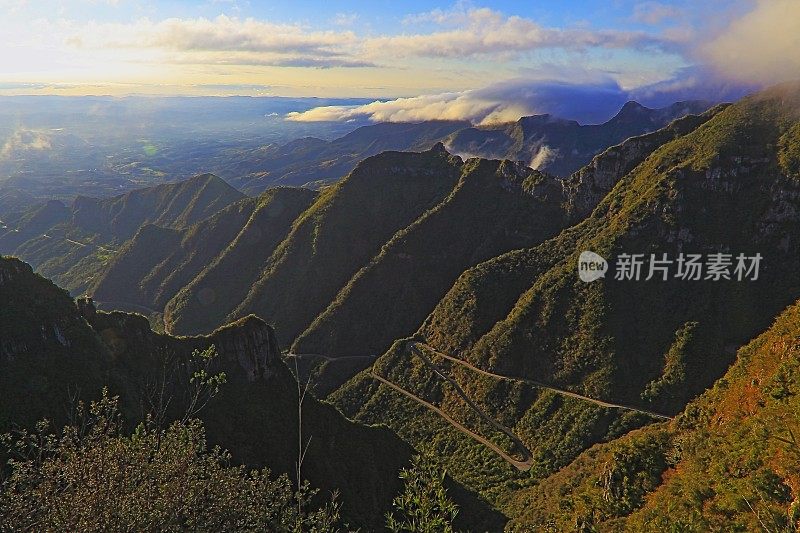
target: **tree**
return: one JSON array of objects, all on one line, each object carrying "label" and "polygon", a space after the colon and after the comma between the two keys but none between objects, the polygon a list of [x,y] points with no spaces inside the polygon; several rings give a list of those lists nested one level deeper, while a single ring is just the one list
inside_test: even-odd
[{"label": "tree", "polygon": [[249,472],[240,466],[230,466],[231,455],[218,448],[207,450],[204,428],[199,420],[177,421],[166,428],[141,423],[130,436],[122,434],[117,398],[104,391],[101,399],[87,408],[79,403],[77,422],[65,427],[60,436],[48,432],[46,423],[39,424],[36,430],[8,434],[3,439],[13,457],[9,462],[9,474],[0,485],[0,522],[12,530],[43,531],[220,531],[328,532],[337,531],[340,507],[334,499],[317,508],[312,508],[310,501],[316,494],[306,482],[296,491],[287,475],[273,478],[267,469]]},{"label": "tree", "polygon": [[433,459],[426,455],[415,455],[412,460],[412,468],[401,470],[400,477],[404,482],[404,491],[392,501],[396,514],[387,512],[387,528],[394,533],[450,533],[454,531],[452,523],[458,512],[456,504],[448,497],[444,482],[446,472],[439,469]]}]

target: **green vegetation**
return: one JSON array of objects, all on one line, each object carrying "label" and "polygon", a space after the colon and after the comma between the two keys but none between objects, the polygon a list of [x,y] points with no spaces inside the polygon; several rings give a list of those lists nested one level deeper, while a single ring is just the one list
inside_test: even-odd
[{"label": "green vegetation", "polygon": [[[94,399],[93,394],[105,386],[119,398],[119,407],[125,421],[124,435],[132,433],[141,421],[153,420],[161,428],[197,417],[202,420],[209,445],[229,450],[235,464],[258,470],[265,468],[277,473],[295,472],[299,449],[298,434],[302,428],[304,455],[301,475],[323,494],[341,493],[341,515],[350,526],[371,530],[384,526],[384,515],[402,486],[397,473],[408,464],[413,450],[386,427],[369,427],[346,420],[335,408],[308,395],[302,403],[302,423],[299,415],[297,383],[283,362],[273,330],[257,317],[248,317],[200,337],[174,337],[153,332],[144,317],[121,312],[103,313],[81,300],[79,310],[66,292],[31,271],[29,266],[15,259],[0,258],[0,386],[5,393],[0,397],[0,432],[10,427],[31,427],[39,420],[50,419],[54,428],[70,424],[69,405]],[[502,517],[464,488],[448,480],[448,489],[464,509],[463,524],[485,524],[489,530],[501,528]]]},{"label": "green vegetation", "polygon": [[800,124],[797,124],[779,138],[779,150],[778,159],[782,169],[788,175],[796,179],[800,179]]},{"label": "green vegetation", "polygon": [[[243,300],[262,274],[262,270],[277,246],[288,234],[296,217],[308,208],[318,195],[309,189],[281,187],[269,190],[259,197],[248,201],[254,204],[247,219],[232,226],[227,220],[197,224],[182,241],[181,250],[174,255],[187,263],[192,268],[181,268],[180,273],[167,276],[169,291],[160,289],[161,297],[153,302],[155,308],[164,306],[166,323],[171,331],[190,333],[207,332],[224,323],[226,316]],[[166,270],[159,269],[150,273],[146,280],[152,285],[164,279]],[[209,245],[209,234],[225,236],[219,240],[211,238],[211,243],[218,243],[213,249],[214,254],[201,252]],[[236,231],[229,239],[225,233],[232,227]],[[210,231],[206,229],[206,225],[212,226]]]},{"label": "green vegetation", "polygon": [[[121,245],[134,236],[142,226],[150,228],[149,249],[145,255],[144,268],[157,266],[156,258],[163,260],[167,250],[174,251],[174,238],[166,238],[165,234],[191,226],[244,199],[244,195],[216,176],[205,174],[185,181],[136,190],[117,196],[101,199],[78,196],[69,208],[57,200],[32,207],[16,220],[8,221],[10,228],[0,231],[0,253],[18,256],[75,294],[91,291],[108,270],[114,270],[116,264],[114,260]],[[156,245],[153,238],[157,230],[165,242]],[[172,270],[163,270],[160,278],[168,277]],[[124,250],[129,251],[135,245],[127,245]],[[130,301],[138,305],[143,305],[142,301]],[[128,286],[125,296],[133,290]],[[176,267],[173,263],[162,268]],[[129,281],[135,285],[139,279]]]},{"label": "green vegetation", "polygon": [[717,531],[757,531],[784,532],[800,530],[800,514],[797,503],[800,492],[800,445],[797,440],[800,406],[800,302],[785,310],[770,329],[738,351],[737,361],[715,386],[692,403],[670,424],[659,424],[632,432],[616,440],[590,448],[568,466],[533,487],[517,491],[502,502],[503,509],[512,517],[507,529],[513,531],[668,531],[694,532]]},{"label": "green vegetation", "polygon": [[400,477],[404,482],[404,491],[393,500],[394,511],[387,514],[387,528],[393,533],[453,533],[453,523],[458,513],[458,506],[448,497],[444,482],[446,472],[440,471],[432,458],[417,454],[412,460],[412,467],[401,470]]},{"label": "green vegetation", "polygon": [[659,486],[668,462],[667,456],[671,445],[669,433],[661,425],[634,431],[611,443],[596,445],[582,454],[566,467],[532,487],[513,492],[502,501],[501,505],[512,518],[506,530],[513,531],[581,531],[614,530],[615,523],[642,505],[647,494]]},{"label": "green vegetation", "polygon": [[315,203],[296,219],[288,236],[276,249],[261,275],[246,297],[228,318],[233,318],[253,313],[273,323],[280,339],[287,344],[305,329],[358,270],[380,251],[381,247],[399,230],[408,225],[447,196],[459,178],[461,162],[439,147],[423,154],[388,152],[362,161],[353,172],[334,186],[323,191]]},{"label": "green vegetation", "polygon": [[[500,530],[525,531],[792,531],[800,529],[799,377],[800,302],[789,308],[765,334],[771,319],[800,297],[799,85],[787,84],[611,147],[563,183],[514,163],[452,157],[441,145],[419,154],[389,152],[364,160],[342,181],[320,192],[282,188],[215,207],[213,197],[228,190],[208,175],[170,189],[181,201],[165,205],[165,188],[111,201],[76,201],[81,226],[30,238],[19,248],[56,270],[56,257],[70,257],[60,275],[77,277],[76,264],[91,278],[98,262],[109,261],[96,293],[104,298],[121,295],[157,318],[164,312],[167,331],[212,333],[187,338],[155,333],[142,315],[98,312],[42,279],[19,261],[0,258],[0,424],[28,426],[47,416],[68,429],[56,438],[45,432],[20,435],[23,450],[44,442],[45,457],[24,456],[9,469],[0,509],[42,521],[120,520],[137,528],[170,513],[166,527],[225,528],[230,520],[292,530],[305,516],[329,529],[339,516],[352,527],[409,531]],[[614,279],[615,258],[624,253],[667,255],[720,253],[762,255],[758,279],[709,281]],[[331,403],[309,396],[282,361],[279,337],[297,351],[349,356],[383,353],[371,367],[339,386],[365,364],[297,368],[298,376],[312,371]],[[178,462],[194,474],[185,510],[202,501],[223,506],[239,487],[257,503],[231,504],[232,515],[197,511],[197,524],[160,498],[172,492]],[[66,410],[103,385],[120,398],[94,404],[117,407],[127,422],[108,416],[81,432]],[[123,484],[118,508],[81,490],[55,490],[83,475],[79,465],[102,465],[95,487]],[[153,215],[117,253],[103,251],[97,222],[122,236],[137,219],[139,199]],[[608,257],[612,268],[603,280],[585,284],[576,275],[576,261],[584,249]],[[498,375],[530,380],[499,379],[431,353],[432,364],[405,348],[411,338]],[[537,119],[509,126],[510,150],[525,146]],[[34,237],[42,221],[63,216],[63,206],[53,205],[26,218]],[[523,466],[512,466],[469,433],[480,434],[510,455],[525,455]],[[98,249],[76,252],[63,246],[79,232]],[[647,413],[614,408],[603,400],[676,417],[658,424]],[[324,141],[306,139],[296,142],[297,153],[322,149]],[[147,459],[106,465],[110,453]],[[146,486],[156,495],[154,512],[137,512],[148,505]],[[88,498],[93,506],[68,512],[79,498]],[[375,377],[379,376],[421,400],[414,401]],[[626,105],[625,121],[646,112]],[[270,508],[289,521],[273,525]],[[322,496],[339,490],[341,505]],[[321,492],[306,494],[301,478]],[[293,475],[272,479],[266,471]],[[41,502],[58,501],[51,512]]]},{"label": "green vegetation", "polygon": [[[784,86],[746,99],[720,111],[700,127],[660,147],[617,183],[588,218],[538,247],[506,253],[464,272],[416,333],[435,348],[501,374],[530,378],[591,397],[636,405],[659,412],[676,413],[723,374],[733,360],[735,349],[768,326],[770,318],[800,296],[800,183],[784,174],[778,163],[778,140],[797,123],[796,109],[800,99],[800,86]],[[610,441],[652,420],[559,397],[527,386],[487,378],[445,366],[481,408],[513,430],[533,453],[536,464],[522,485],[533,484],[566,466],[594,444]],[[414,445],[434,442],[452,476],[496,504],[507,490],[508,478],[500,475],[502,465],[476,476],[476,467],[462,456],[472,445],[427,423],[429,417],[404,406],[408,401],[382,385],[377,387],[364,371],[330,397],[348,415],[369,423],[386,422]],[[592,250],[612,260],[621,253],[666,254],[729,252],[764,256],[758,281],[617,281],[611,275],[590,285],[579,280],[575,268],[580,251]],[[397,384],[419,391],[459,421],[467,415],[463,403],[395,345],[374,364]]]},{"label": "green vegetation", "polygon": [[[546,177],[521,165],[476,159],[463,164],[460,178],[450,194],[440,203],[393,236],[367,264],[350,279],[324,311],[295,342],[292,348],[296,353],[317,353],[322,351],[339,355],[379,354],[385,352],[394,340],[412,334],[461,273],[470,266],[512,249],[536,244],[555,234],[569,221],[561,206],[563,199],[560,185],[552,178]],[[328,383],[329,391],[341,383]],[[536,186],[529,186],[534,179],[540,181]]]},{"label": "green vegetation", "polygon": [[[619,180],[660,146],[692,131],[721,111],[725,106],[719,106],[699,116],[689,115],[656,132],[629,139],[595,157],[591,164],[564,182],[510,161],[469,160],[463,165],[461,178],[449,196],[406,228],[396,233],[370,262],[355,274],[330,304],[294,342],[292,350],[297,353],[329,353],[339,355],[383,354],[395,339],[408,336],[420,325],[465,269],[510,250],[537,245],[590,212]],[[338,363],[321,365],[314,373],[318,394],[326,395],[362,368]],[[447,324],[452,328],[463,324]]]},{"label": "green vegetation", "polygon": [[0,522],[17,530],[58,531],[217,531],[334,532],[339,522],[339,507],[335,500],[318,506],[311,503],[318,493],[304,484],[297,489],[285,474],[274,478],[269,470],[247,471],[243,466],[230,466],[231,456],[217,447],[208,451],[203,424],[197,420],[173,423],[164,429],[150,422],[139,424],[131,435],[123,434],[117,398],[104,393],[101,399],[86,407],[82,404],[76,405],[75,420],[58,435],[48,432],[47,424],[40,424],[34,432],[22,431],[5,436],[5,440],[11,451],[10,472],[0,486]]}]

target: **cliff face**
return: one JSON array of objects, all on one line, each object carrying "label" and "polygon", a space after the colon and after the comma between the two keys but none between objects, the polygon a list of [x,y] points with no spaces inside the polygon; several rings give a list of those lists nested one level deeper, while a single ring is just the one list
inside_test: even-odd
[{"label": "cliff face", "polygon": [[260,379],[267,379],[273,375],[277,366],[281,363],[280,350],[274,330],[262,320],[251,315],[236,322],[230,324],[219,329],[207,337],[208,341],[215,345],[223,360],[236,361],[245,372],[248,380],[253,381]]},{"label": "cliff face", "polygon": [[0,263],[0,286],[11,283],[19,274],[25,273],[32,274],[32,270],[30,266],[20,261],[11,259],[3,259]]},{"label": "cliff face", "polygon": [[215,366],[222,370],[238,369],[243,372],[248,382],[267,380],[276,374],[278,366],[282,366],[280,349],[273,329],[257,316],[251,315],[221,327],[209,335],[190,337],[176,337],[156,334],[150,328],[149,322],[142,315],[119,312],[98,312],[91,298],[80,298],[78,302],[78,309],[81,315],[100,336],[114,357],[134,356],[138,353],[150,351],[168,351],[186,356],[195,350],[202,350],[213,345],[216,349],[219,359]]},{"label": "cliff face", "polygon": [[688,115],[676,120],[664,128],[654,132],[630,138],[618,145],[611,147],[593,158],[589,164],[563,181],[564,192],[571,214],[576,221],[586,217],[614,187],[619,180],[635,168],[660,147],[677,138],[689,133],[709,120],[728,106],[723,103],[699,115]]},{"label": "cliff face", "polygon": [[[81,350],[86,349],[86,339],[73,334],[80,329],[80,320],[71,312],[71,301],[66,293],[34,273],[29,265],[16,259],[8,258],[0,258],[0,301],[8,304],[0,306],[0,360],[5,358],[10,360],[32,358],[42,361],[53,355],[65,355],[74,349]],[[16,307],[13,303],[29,300],[29,305]]]}]

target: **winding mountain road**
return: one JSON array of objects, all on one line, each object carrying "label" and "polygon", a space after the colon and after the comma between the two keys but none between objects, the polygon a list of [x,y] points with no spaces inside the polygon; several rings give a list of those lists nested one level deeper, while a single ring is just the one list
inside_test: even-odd
[{"label": "winding mountain road", "polygon": [[376,359],[380,356],[374,355],[346,356],[334,357],[322,354],[315,354],[311,353],[305,354],[298,354],[289,352],[291,353],[285,353],[283,357],[300,359],[307,358],[314,358],[323,359],[327,361],[337,361],[353,359]]},{"label": "winding mountain road", "polygon": [[[452,385],[460,397],[468,404],[471,409],[479,415],[497,430],[507,435],[522,452],[525,457],[524,461],[517,463],[524,466],[524,470],[529,470],[533,463],[532,455],[530,451],[524,444],[510,429],[496,421],[484,412],[476,403],[472,401],[459,385],[453,378],[446,374],[438,367],[412,342],[407,345],[407,349],[418,356],[430,368],[439,376],[444,379]],[[513,465],[520,468],[517,464]]]},{"label": "winding mountain road", "polygon": [[420,404],[439,415],[454,427],[463,433],[484,445],[496,453],[507,462],[521,471],[526,471],[531,468],[532,462],[530,458],[524,461],[520,461],[509,455],[499,447],[484,437],[467,428],[457,421],[452,418],[445,412],[438,407],[428,402],[379,375],[370,368],[370,373],[371,377]]},{"label": "winding mountain road", "polygon": [[[451,362],[462,366],[474,372],[496,379],[520,382],[567,397],[591,403],[606,408],[622,409],[640,413],[657,419],[672,420],[670,416],[629,405],[600,400],[534,380],[498,374],[479,368],[463,360],[441,352],[429,345],[418,341],[409,341],[405,347],[408,352],[417,356],[437,375],[449,383],[470,408],[494,428],[508,436],[523,455],[522,461],[512,456],[496,444],[457,421],[439,407],[427,401],[375,372],[374,368],[370,368],[369,373],[371,377],[435,413],[461,432],[487,447],[511,465],[521,471],[529,471],[533,464],[532,453],[512,431],[489,416],[466,394],[457,381],[448,375],[425,354],[426,351]],[[288,358],[316,358],[332,361],[351,359],[378,359],[375,355],[333,357],[325,354],[303,354],[287,353],[283,355]]]},{"label": "winding mountain road", "polygon": [[609,402],[590,397],[555,387],[542,382],[523,378],[502,375],[481,369],[461,359],[450,356],[439,351],[429,345],[416,341],[412,343],[415,347],[421,346],[438,356],[465,367],[477,373],[498,379],[521,382],[565,396],[593,403],[601,407],[627,410],[636,412],[659,419],[672,420],[673,417],[629,405]]}]

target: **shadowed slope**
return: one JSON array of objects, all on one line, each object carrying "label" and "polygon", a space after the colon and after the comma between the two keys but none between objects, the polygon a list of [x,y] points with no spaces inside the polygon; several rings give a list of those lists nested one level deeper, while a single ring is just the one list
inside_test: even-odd
[{"label": "shadowed slope", "polygon": [[[470,267],[508,251],[537,245],[588,214],[620,179],[660,146],[691,131],[711,118],[724,107],[720,106],[701,115],[687,116],[654,133],[632,138],[595,157],[592,163],[564,182],[509,161],[468,160],[462,169],[462,176],[451,194],[436,207],[396,234],[367,265],[354,276],[325,310],[294,343],[293,351],[342,355],[383,354],[395,339],[411,335],[461,274]],[[316,378],[319,394],[325,395],[354,374],[352,368],[342,365],[328,365]]]},{"label": "shadowed slope", "polygon": [[318,200],[296,220],[288,237],[275,251],[258,282],[230,317],[241,316],[252,312],[274,323],[280,339],[290,341],[300,334],[328,304],[358,269],[379,251],[381,246],[396,232],[409,224],[448,195],[457,181],[462,163],[460,159],[452,157],[440,146],[423,154],[387,152],[365,160],[344,180],[323,192]]},{"label": "shadowed slope", "polygon": [[[442,353],[457,354],[478,368],[545,382],[592,397],[673,414],[720,376],[731,362],[734,348],[767,326],[768,319],[800,295],[800,183],[780,156],[800,121],[800,87],[788,84],[749,98],[722,111],[698,129],[663,146],[619,182],[588,219],[536,248],[511,252],[466,271],[423,324],[418,334]],[[486,377],[477,378],[467,370],[454,368],[451,372],[471,398],[522,438],[536,459],[533,475],[546,475],[573,460],[583,449],[646,421],[635,415],[624,415]],[[680,253],[762,254],[761,273],[757,281],[656,279],[635,281],[600,280],[587,285],[576,276],[577,257],[582,250],[592,250],[610,259],[613,274],[616,257],[623,253],[666,254],[673,259]],[[362,373],[334,395],[335,402],[348,413],[364,421],[385,420],[413,442],[433,437],[410,427],[429,424],[393,400],[396,412],[380,408],[387,392]],[[375,366],[395,382],[442,400],[441,407],[454,416],[463,416],[463,405],[394,346]],[[497,490],[489,474],[470,485],[491,492]],[[450,467],[465,480],[471,475],[454,460]],[[436,434],[441,447],[453,446],[456,440]]]}]

